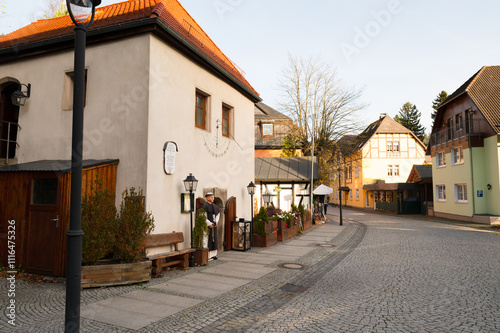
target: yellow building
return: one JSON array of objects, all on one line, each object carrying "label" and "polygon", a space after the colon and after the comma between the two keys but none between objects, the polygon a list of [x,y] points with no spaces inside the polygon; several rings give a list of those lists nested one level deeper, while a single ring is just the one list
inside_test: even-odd
[{"label": "yellow building", "polygon": [[343,189],[342,194],[342,204],[354,207],[377,208],[397,211],[397,201],[410,194],[408,190],[413,188],[413,184],[407,185],[406,181],[414,164],[423,164],[425,160],[425,147],[415,134],[394,120],[386,114],[381,114],[378,120],[370,124],[361,134],[345,136],[339,141],[339,146],[342,153],[337,156],[338,164],[330,178],[330,186],[335,189],[330,198],[330,202],[339,204],[339,187]]}]

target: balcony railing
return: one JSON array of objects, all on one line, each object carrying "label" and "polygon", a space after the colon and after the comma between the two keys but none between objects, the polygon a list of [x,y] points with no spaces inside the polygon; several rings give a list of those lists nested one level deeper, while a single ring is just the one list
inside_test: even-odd
[{"label": "balcony railing", "polygon": [[452,127],[448,127],[436,132],[431,135],[430,142],[431,147],[434,146],[441,145],[454,140],[457,139],[470,136],[478,136],[482,134],[485,130],[486,123],[484,119],[474,119],[471,122],[465,121],[455,124],[454,123]]}]

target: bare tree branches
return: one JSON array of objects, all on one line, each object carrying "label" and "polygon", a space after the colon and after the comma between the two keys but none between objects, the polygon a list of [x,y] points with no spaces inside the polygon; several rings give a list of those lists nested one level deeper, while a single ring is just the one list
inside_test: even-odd
[{"label": "bare tree branches", "polygon": [[346,88],[338,78],[334,69],[328,64],[316,58],[305,59],[289,56],[289,65],[281,73],[280,85],[284,96],[280,105],[280,109],[293,119],[298,128],[297,133],[299,142],[304,153],[310,152],[310,143],[313,136],[315,141],[315,151],[320,151],[332,149],[336,142],[345,134],[357,133],[363,128],[357,113],[366,107],[358,101],[363,91],[352,88]]}]

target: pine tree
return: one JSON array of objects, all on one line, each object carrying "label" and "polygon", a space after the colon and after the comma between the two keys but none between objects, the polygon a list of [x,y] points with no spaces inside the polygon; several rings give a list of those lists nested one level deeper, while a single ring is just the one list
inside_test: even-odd
[{"label": "pine tree", "polygon": [[431,115],[431,117],[434,121],[436,116],[438,107],[446,100],[448,96],[447,92],[443,90],[437,96],[432,103],[432,107],[434,110]]},{"label": "pine tree", "polygon": [[399,112],[399,114],[393,119],[404,126],[408,129],[412,131],[420,140],[423,140],[425,135],[425,127],[420,124],[421,113],[420,113],[415,105],[407,101],[402,107]]}]

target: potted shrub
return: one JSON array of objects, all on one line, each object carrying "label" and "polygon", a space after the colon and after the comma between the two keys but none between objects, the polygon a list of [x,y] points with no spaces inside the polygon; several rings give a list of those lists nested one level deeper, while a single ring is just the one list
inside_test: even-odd
[{"label": "potted shrub", "polygon": [[109,192],[107,188],[103,189],[103,183],[98,174],[93,184],[90,188],[90,192],[86,194],[82,200],[81,227],[84,234],[82,240],[82,265],[95,265],[102,259],[112,252],[114,241],[113,227],[115,223],[116,216],[115,195]]},{"label": "potted shrub", "polygon": [[209,232],[208,227],[206,221],[206,213],[204,209],[200,208],[197,213],[193,230],[193,245],[196,250],[194,254],[194,262],[196,266],[204,266],[208,264],[208,257],[209,251],[206,245],[206,238]]},{"label": "potted shrub", "polygon": [[277,232],[278,231],[274,230],[269,233],[269,228],[266,232],[266,228],[270,225],[268,216],[265,208],[261,207],[258,214],[254,217],[253,228],[252,242],[253,246],[258,247],[268,247],[274,245],[277,241]]},{"label": "potted shrub", "polygon": [[129,190],[127,189],[123,192],[120,210],[116,216],[111,219],[111,223],[110,229],[114,239],[114,255],[119,263],[115,264],[103,264],[83,266],[81,274],[82,279],[81,284],[82,288],[96,287],[128,284],[149,281],[151,278],[151,261],[144,260],[144,244],[146,237],[154,228],[154,219],[151,214],[145,212],[144,201],[141,189],[136,193],[134,187]]}]

